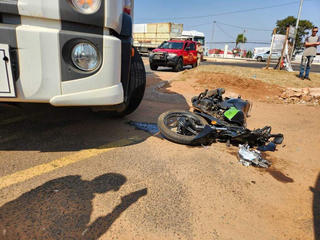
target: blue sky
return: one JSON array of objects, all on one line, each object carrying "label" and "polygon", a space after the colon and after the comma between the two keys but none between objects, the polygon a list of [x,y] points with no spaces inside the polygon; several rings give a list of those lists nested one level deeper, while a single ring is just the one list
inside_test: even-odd
[{"label": "blue sky", "polygon": [[[216,21],[222,23],[248,28],[266,29],[271,31],[262,31],[246,30],[246,36],[249,41],[257,41],[270,42],[271,36],[272,30],[275,26],[277,20],[285,18],[290,15],[297,17],[300,0],[135,0],[135,23],[167,22],[182,23],[185,30],[196,30],[205,33],[206,41],[211,41],[212,29],[212,25],[210,22]],[[320,0],[305,0],[303,6],[301,17],[302,20],[308,20],[320,27]],[[243,32],[243,28],[236,28],[218,24],[221,28],[215,27],[214,38],[214,42],[233,42],[237,35]],[[197,16],[210,15],[256,8],[268,7],[275,5],[285,4],[288,3],[297,3],[290,5],[242,13],[238,13],[227,15],[201,18],[183,19],[172,19],[175,18],[183,18]],[[246,49],[252,49],[258,46],[268,46],[257,44],[246,44]],[[223,48],[225,44],[215,44],[214,48]],[[228,44],[230,49],[236,44]],[[227,36],[223,31],[230,35],[231,37]],[[202,23],[210,23],[205,25]]]}]

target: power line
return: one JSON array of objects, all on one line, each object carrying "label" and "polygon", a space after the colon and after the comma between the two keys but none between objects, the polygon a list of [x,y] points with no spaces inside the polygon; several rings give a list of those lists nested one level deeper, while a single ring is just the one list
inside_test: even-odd
[{"label": "power line", "polygon": [[[250,41],[248,42],[247,40],[246,44],[263,44],[270,45],[270,41],[269,43],[265,42],[260,42]],[[217,44],[225,44],[230,43],[231,44],[232,43],[233,44],[237,42],[205,42],[208,44],[212,44],[210,43]]]},{"label": "power line", "polygon": [[224,23],[218,22],[219,24],[231,27],[244,29],[249,30],[262,31],[266,31],[270,32],[268,31],[272,31],[274,30],[266,29],[260,29],[252,28],[237,26]]},{"label": "power line", "polygon": [[187,26],[183,28],[190,28],[202,26],[214,23],[212,21],[210,22],[204,23],[196,25],[191,26]]},{"label": "power line", "polygon": [[216,23],[216,24],[221,31],[226,35],[231,38],[235,40],[237,38],[235,38],[231,36],[222,29],[219,25],[219,24]]},{"label": "power line", "polygon": [[292,5],[299,3],[301,2],[299,1],[300,2],[296,2],[281,4],[265,7],[255,8],[244,10],[242,10],[230,12],[216,14],[208,15],[194,16],[190,17],[172,18],[173,17],[163,18],[145,19],[136,19],[139,20],[165,20],[169,19],[173,20],[186,19],[203,18],[217,16],[227,15],[241,13],[253,11],[267,9],[283,6]]},{"label": "power line", "polygon": [[[269,32],[274,30],[264,29],[260,29],[248,27],[244,27],[232,25],[220,22],[216,22],[218,23],[222,25],[223,25],[236,28],[249,30],[258,31],[267,31]],[[188,29],[190,28],[202,26],[210,24],[212,24],[212,22],[206,22],[208,23],[204,23],[196,25],[190,26],[189,26],[184,27]]]}]

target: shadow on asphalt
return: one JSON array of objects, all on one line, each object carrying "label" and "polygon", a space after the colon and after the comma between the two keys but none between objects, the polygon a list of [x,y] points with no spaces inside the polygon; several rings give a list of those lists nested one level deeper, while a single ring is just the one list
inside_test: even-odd
[{"label": "shadow on asphalt", "polygon": [[145,100],[139,108],[132,114],[123,118],[110,118],[102,117],[92,112],[90,108],[83,107],[67,108],[56,108],[46,104],[21,104],[21,107],[15,107],[4,105],[0,105],[0,151],[30,151],[51,152],[78,151],[88,149],[95,149],[108,144],[137,136],[138,134],[140,140],[132,143],[137,145],[151,136],[137,131],[126,123],[132,121],[156,123],[159,115],[165,111],[170,110],[176,107],[170,103],[179,103],[179,108],[185,109],[189,109],[186,99],[181,95],[163,94],[156,91],[154,85],[162,81],[155,73],[151,72],[147,76],[148,85],[145,96]]},{"label": "shadow on asphalt", "polygon": [[320,238],[320,174],[319,172],[318,178],[316,182],[315,188],[312,188],[311,186],[310,190],[314,193],[313,204],[313,210],[314,222],[314,226],[315,240],[319,240]]},{"label": "shadow on asphalt", "polygon": [[129,194],[121,198],[121,203],[114,207],[112,212],[104,216],[97,217],[93,223],[89,224],[93,208],[92,202],[96,193],[100,194],[112,191],[118,191],[127,180],[125,176],[113,173],[109,173],[97,177],[91,181],[82,180],[80,175],[73,176],[69,176],[52,180],[22,195],[18,198],[6,204],[0,208],[0,239],[32,239],[97,239],[107,232],[112,225],[120,215],[141,198],[147,195],[147,188]]}]

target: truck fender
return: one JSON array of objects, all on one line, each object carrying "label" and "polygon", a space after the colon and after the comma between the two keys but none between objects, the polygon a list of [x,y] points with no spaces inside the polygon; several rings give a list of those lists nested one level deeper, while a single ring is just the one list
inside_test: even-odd
[{"label": "truck fender", "polygon": [[133,27],[132,18],[129,14],[125,13],[123,13],[122,25],[122,29],[121,30],[120,35],[126,37],[132,37],[133,31]]}]

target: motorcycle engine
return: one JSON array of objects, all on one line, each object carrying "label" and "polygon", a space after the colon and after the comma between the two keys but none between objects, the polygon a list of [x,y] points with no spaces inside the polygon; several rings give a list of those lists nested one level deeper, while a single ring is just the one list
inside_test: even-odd
[{"label": "motorcycle engine", "polygon": [[207,99],[202,99],[199,103],[199,105],[203,108],[208,111],[212,111],[213,106],[213,102],[211,100]]}]

